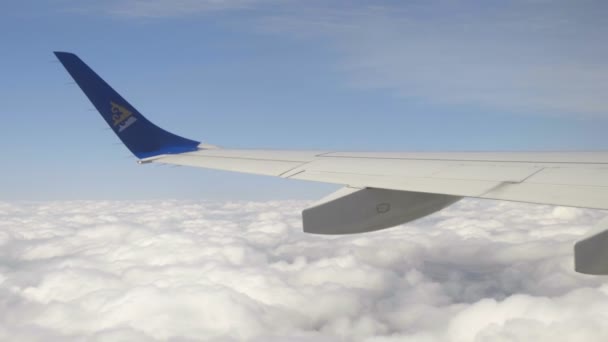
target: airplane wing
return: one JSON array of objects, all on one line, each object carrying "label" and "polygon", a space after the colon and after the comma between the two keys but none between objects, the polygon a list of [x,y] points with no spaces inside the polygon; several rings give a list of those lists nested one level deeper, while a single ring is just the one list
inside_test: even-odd
[{"label": "airplane wing", "polygon": [[[465,197],[481,198],[599,209],[608,209],[608,152],[570,152],[514,153],[510,152],[414,153],[390,153],[322,151],[249,150],[220,148],[184,138],[164,130],[149,121],[73,53],[55,52],[56,56],[126,147],[138,158],[140,163],[161,163],[241,172],[295,179],[341,184],[343,188],[303,211],[304,231],[322,234],[345,234],[366,232],[390,227],[420,218],[442,209]],[[599,266],[588,261],[576,266],[578,271],[590,273],[608,272],[608,260]],[[589,248],[582,248],[586,260],[595,260],[588,256]]]}]

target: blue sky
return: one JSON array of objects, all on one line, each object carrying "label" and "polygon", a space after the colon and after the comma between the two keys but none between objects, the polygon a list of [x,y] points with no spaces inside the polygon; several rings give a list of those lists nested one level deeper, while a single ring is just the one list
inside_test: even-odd
[{"label": "blue sky", "polygon": [[356,1],[218,0],[86,1],[60,0],[0,3],[0,36],[3,42],[0,74],[2,176],[0,180],[0,200],[193,198],[198,199],[251,199],[318,198],[335,186],[197,169],[137,165],[52,55],[52,50],[74,51],[152,121],[183,136],[229,147],[353,150],[595,150],[608,149],[608,45],[608,5],[602,1]]}]

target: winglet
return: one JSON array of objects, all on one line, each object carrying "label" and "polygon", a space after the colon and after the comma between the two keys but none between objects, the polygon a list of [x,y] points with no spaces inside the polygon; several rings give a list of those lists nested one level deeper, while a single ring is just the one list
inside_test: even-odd
[{"label": "winglet", "polygon": [[53,52],[114,132],[131,152],[140,159],[144,159],[163,154],[172,154],[193,151],[197,150],[200,142],[184,138],[164,130],[148,120],[122,97],[78,57],[74,54],[66,52]]}]

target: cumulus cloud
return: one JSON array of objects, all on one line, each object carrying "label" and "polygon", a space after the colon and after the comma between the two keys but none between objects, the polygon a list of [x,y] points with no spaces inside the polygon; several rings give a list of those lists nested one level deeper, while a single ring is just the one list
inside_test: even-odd
[{"label": "cumulus cloud", "polygon": [[100,201],[0,203],[0,340],[38,341],[57,340],[127,341],[190,340],[315,341],[355,340],[360,341],[598,341],[608,339],[608,285],[604,278],[577,274],[573,271],[572,244],[607,214],[599,211],[476,200],[465,200],[433,216],[401,227],[362,235],[342,236],[314,236],[301,232],[300,211],[310,203],[302,201],[237,202],[155,201]]}]

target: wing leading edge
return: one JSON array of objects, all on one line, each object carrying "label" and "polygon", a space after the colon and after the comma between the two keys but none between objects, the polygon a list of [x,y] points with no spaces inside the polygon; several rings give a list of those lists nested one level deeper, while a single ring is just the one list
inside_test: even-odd
[{"label": "wing leading edge", "polygon": [[[457,153],[380,153],[364,152],[245,150],[221,149],[173,134],[153,124],[140,113],[74,54],[56,51],[57,57],[118,137],[133,154],[139,158],[139,163],[160,163],[198,167],[338,184],[346,186],[321,203],[304,211],[304,231],[325,234],[340,234],[372,231],[412,221],[442,209],[464,197],[471,197],[608,210],[608,152],[546,153],[483,153],[479,152]],[[585,266],[596,257],[597,246],[584,249]],[[577,267],[579,271],[584,272],[590,267]],[[600,267],[602,271],[608,273],[608,267]],[[593,273],[601,272],[595,267]]]}]

